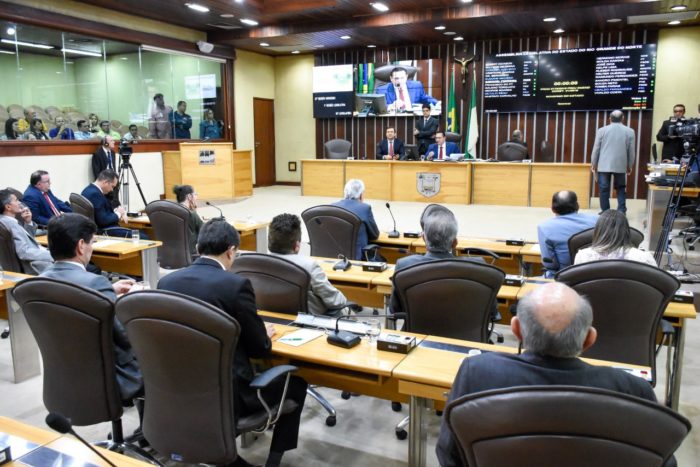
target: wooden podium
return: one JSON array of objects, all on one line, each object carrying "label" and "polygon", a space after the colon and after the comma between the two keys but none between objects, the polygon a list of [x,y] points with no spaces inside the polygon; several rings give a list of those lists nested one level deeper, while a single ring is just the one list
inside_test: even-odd
[{"label": "wooden podium", "polygon": [[231,142],[198,143],[180,143],[180,151],[163,151],[163,168],[165,192],[166,199],[174,199],[173,186],[184,184],[192,185],[201,199],[229,199],[253,195],[252,184],[252,150],[234,150]]}]

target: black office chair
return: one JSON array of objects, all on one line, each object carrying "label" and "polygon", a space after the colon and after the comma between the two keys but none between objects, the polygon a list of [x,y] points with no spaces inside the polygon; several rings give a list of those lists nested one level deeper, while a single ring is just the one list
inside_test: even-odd
[{"label": "black office chair", "polygon": [[459,133],[447,131],[445,133],[445,140],[448,142],[456,143],[459,148],[460,152],[462,151],[461,142],[461,134]]},{"label": "black office chair", "polygon": [[[572,235],[567,242],[572,265],[576,256],[576,255],[580,250],[591,246],[593,241],[593,236],[594,228],[590,228]],[[630,227],[630,240],[635,247],[639,247],[644,239],[644,235],[642,232],[635,228]]]},{"label": "black office chair", "polygon": [[520,467],[582,467],[586,466],[609,467],[625,466],[646,467],[660,467],[670,458],[691,429],[691,424],[686,418],[660,404],[625,394],[604,389],[568,386],[529,386],[492,390],[463,396],[451,402],[445,409],[445,422],[458,444],[463,465],[474,467],[499,467],[516,464]]},{"label": "black office chair", "polygon": [[144,208],[153,227],[156,238],[163,242],[162,246],[158,248],[158,261],[161,268],[168,269],[181,269],[191,264],[193,253],[190,249],[190,242],[189,221],[191,213],[188,209],[178,203],[166,200],[158,200],[150,203]]},{"label": "black office chair", "polygon": [[86,198],[82,195],[77,193],[70,193],[69,199],[73,212],[83,215],[94,222],[95,220],[94,212],[94,208],[91,202]]},{"label": "black office chair", "polygon": [[113,336],[114,332],[114,304],[105,296],[93,290],[63,281],[41,277],[24,279],[13,288],[12,293],[22,310],[41,352],[44,373],[43,386],[43,402],[48,411],[59,413],[71,419],[73,425],[84,426],[111,421],[112,427],[111,441],[95,443],[110,450],[130,455],[159,465],[151,455],[124,440],[121,417],[123,413],[123,405],[117,378]]},{"label": "black office chair", "polygon": [[[397,67],[400,67],[406,70],[407,74],[407,78],[410,80],[414,79],[418,69],[417,67],[406,65],[402,65],[388,64],[375,68],[374,72],[375,84],[375,89],[381,86],[390,82],[390,75],[392,70]],[[368,90],[371,92],[373,90]]]},{"label": "black office chair", "polygon": [[[309,291],[311,278],[308,272],[301,267],[283,258],[272,255],[257,253],[248,253],[238,256],[233,265],[231,271],[250,280],[254,290],[256,299],[256,306],[260,310],[289,314],[295,316],[299,313],[309,313],[308,308]],[[325,425],[334,426],[337,421],[337,413],[333,406],[313,387],[309,386],[306,393],[316,400],[328,414]],[[350,304],[339,309],[354,305]]]},{"label": "black office chair", "polygon": [[352,142],[342,139],[333,139],[324,143],[324,157],[327,159],[346,159],[351,156]]},{"label": "black office chair", "polygon": [[[506,274],[500,269],[491,265],[457,259],[445,259],[416,264],[396,272],[393,277],[394,287],[403,311],[395,314],[397,319],[404,319],[404,331],[480,342],[488,342],[490,325],[499,290],[503,283]],[[409,417],[405,417],[395,428],[396,437],[403,440],[407,435],[406,428],[409,422]]]},{"label": "black office chair", "polygon": [[521,161],[527,158],[527,147],[521,144],[513,142],[505,142],[498,146],[497,151],[497,159],[500,161],[512,162],[513,161]]},{"label": "black office chair", "polygon": [[536,163],[537,162],[553,163],[555,159],[554,150],[553,146],[547,140],[543,140],[540,145],[540,153],[536,159]]},{"label": "black office chair", "polygon": [[349,259],[361,260],[373,257],[379,246],[372,244],[368,245],[363,249],[361,258],[355,258],[357,239],[362,222],[358,216],[346,209],[331,205],[320,205],[304,210],[301,215],[309,235],[311,251],[311,256],[330,257],[334,258],[342,255]]},{"label": "black office chair", "polygon": [[[0,223],[0,265],[4,271],[24,273],[24,269],[21,262],[18,257],[15,250],[12,232]],[[0,338],[5,339],[9,337],[10,333],[9,326],[0,332]]]},{"label": "black office chair", "polygon": [[[225,465],[237,459],[236,435],[253,431],[261,432],[275,424],[280,415],[295,410],[297,406],[293,401],[285,400],[267,409],[242,417],[236,417],[234,409],[235,388],[233,374],[236,348],[240,333],[240,326],[236,320],[216,307],[199,300],[172,292],[149,290],[124,295],[116,303],[117,316],[124,325],[140,363],[145,384],[146,400],[143,427],[144,435],[155,450],[171,459],[194,464],[200,463]],[[278,378],[286,378],[286,385],[296,366],[282,365],[270,369],[256,377],[249,387],[257,390],[259,396],[268,384]]]},{"label": "black office chair", "polygon": [[590,301],[593,309],[593,324],[598,332],[597,342],[583,353],[585,357],[652,367],[652,385],[656,380],[655,344],[660,321],[665,309],[680,285],[678,279],[659,268],[642,263],[625,260],[602,260],[572,266],[558,272],[555,276],[555,280],[567,284]]}]

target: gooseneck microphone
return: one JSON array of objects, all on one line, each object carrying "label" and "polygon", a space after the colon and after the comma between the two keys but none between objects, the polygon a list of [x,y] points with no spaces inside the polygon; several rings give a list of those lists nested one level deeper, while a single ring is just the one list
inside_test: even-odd
[{"label": "gooseneck microphone", "polygon": [[[337,256],[341,259],[333,266],[333,270],[340,270],[345,271],[351,268],[351,264],[348,258],[341,253]],[[314,218],[314,222],[324,231],[331,240],[336,247],[338,251],[342,251],[342,249],[333,236],[326,228],[326,227],[319,218]]]},{"label": "gooseneck microphone", "polygon": [[391,238],[398,238],[400,237],[400,233],[396,228],[396,222],[390,207],[390,203],[386,202],[386,206],[389,211],[392,218],[394,227],[392,231],[388,232],[388,237]]},{"label": "gooseneck microphone", "polygon": [[91,450],[108,464],[113,467],[118,467],[94,448],[94,447],[81,437],[73,430],[71,420],[58,413],[50,412],[47,416],[45,420],[48,426],[59,433],[66,434],[70,433],[75,437],[83,444]]},{"label": "gooseneck microphone", "polygon": [[208,201],[205,201],[205,204],[218,210],[220,214],[219,219],[224,220],[225,220],[225,218],[221,209],[217,206],[213,204]]},{"label": "gooseneck microphone", "polygon": [[342,319],[350,319],[346,316],[342,315],[336,319],[335,326],[335,331],[329,333],[327,337],[327,341],[329,344],[345,348],[351,348],[359,344],[361,340],[359,336],[349,331],[339,330],[339,321]]}]

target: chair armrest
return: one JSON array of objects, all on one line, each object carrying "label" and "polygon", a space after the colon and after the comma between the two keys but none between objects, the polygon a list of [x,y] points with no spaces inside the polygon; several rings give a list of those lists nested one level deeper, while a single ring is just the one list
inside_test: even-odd
[{"label": "chair armrest", "polygon": [[254,389],[261,389],[267,387],[270,383],[278,378],[287,374],[298,370],[297,366],[287,365],[280,365],[269,369],[262,373],[256,376],[254,380],[248,386]]},{"label": "chair armrest", "polygon": [[489,250],[475,247],[468,247],[462,249],[462,254],[481,256],[488,256],[496,260],[500,259],[499,255]]},{"label": "chair armrest", "polygon": [[327,311],[334,311],[341,310],[345,308],[349,308],[351,312],[352,311],[358,313],[362,311],[363,307],[355,302],[347,301],[345,304],[334,307],[327,308]]},{"label": "chair armrest", "polygon": [[661,331],[664,334],[671,335],[669,334],[674,334],[674,330],[672,324],[668,321],[664,319],[661,319],[660,323]]}]

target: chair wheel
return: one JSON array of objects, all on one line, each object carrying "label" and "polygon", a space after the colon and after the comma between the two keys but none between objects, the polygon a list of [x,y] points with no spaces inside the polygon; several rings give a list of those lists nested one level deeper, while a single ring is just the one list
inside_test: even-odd
[{"label": "chair wheel", "polygon": [[9,329],[4,329],[0,335],[0,338],[5,339],[9,337],[10,333]]},{"label": "chair wheel", "polygon": [[400,412],[402,409],[402,404],[399,402],[391,402],[391,407],[394,412]]},{"label": "chair wheel", "polygon": [[328,416],[325,422],[327,426],[331,427],[336,425],[336,416]]},{"label": "chair wheel", "polygon": [[408,436],[408,432],[405,430],[401,429],[397,429],[395,432],[397,439],[401,440],[405,440],[407,437]]},{"label": "chair wheel", "polygon": [[342,391],[341,394],[341,398],[345,400],[349,400],[351,397],[351,393],[348,391]]},{"label": "chair wheel", "polygon": [[443,415],[443,411],[438,410],[435,412],[436,416],[441,416]]}]

